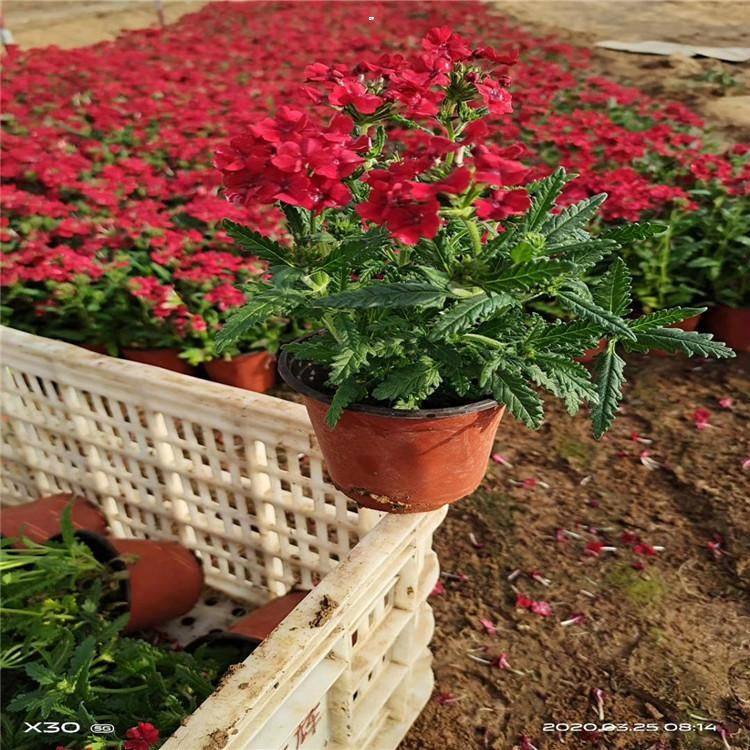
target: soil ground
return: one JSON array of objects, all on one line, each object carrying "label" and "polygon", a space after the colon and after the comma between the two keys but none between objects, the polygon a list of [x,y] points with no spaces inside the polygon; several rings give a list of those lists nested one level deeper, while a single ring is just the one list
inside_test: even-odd
[{"label": "soil ground", "polygon": [[[437,624],[434,642],[436,693],[402,745],[403,750],[493,750],[596,747],[649,749],[750,748],[750,470],[742,467],[750,457],[750,355],[729,362],[707,363],[668,357],[632,361],[622,415],[608,439],[598,444],[590,437],[585,415],[573,419],[550,403],[548,424],[538,433],[531,433],[508,417],[501,425],[496,449],[506,463],[493,463],[481,490],[454,507],[436,536],[444,591],[431,597]],[[750,38],[750,2],[723,1],[504,0],[495,5],[525,26],[586,47],[601,39],[651,39],[728,46],[747,45]],[[648,93],[687,102],[703,114],[718,139],[729,141],[750,137],[750,64],[734,65],[706,59],[668,58],[595,50],[591,70],[643,88]],[[7,0],[5,18],[22,47],[50,44],[77,46],[115,37],[119,30],[156,23],[152,2],[49,2]],[[596,696],[600,696],[603,719],[618,724],[618,731],[597,734],[563,729],[565,724],[601,723]],[[551,615],[545,617],[515,606],[517,594],[550,604]],[[204,3],[167,1],[164,8],[168,22]],[[710,411],[709,425],[699,431],[693,418],[696,408]],[[720,723],[725,734],[695,731],[708,722]],[[544,732],[546,721],[563,727],[562,731]],[[494,666],[504,653],[510,668]],[[733,400],[730,409],[718,405],[725,397]],[[600,545],[617,549],[593,555]]]},{"label": "soil ground", "polygon": [[682,55],[662,56],[626,53],[594,47],[596,42],[605,40],[634,41],[656,40],[703,46],[750,47],[750,2],[746,0],[626,0],[620,3],[609,0],[500,0],[493,3],[500,12],[513,18],[521,25],[540,34],[552,34],[572,44],[589,48],[593,51],[592,72],[610,77],[622,83],[639,87],[650,95],[677,100],[689,105],[703,116],[719,142],[750,140],[750,63],[733,64],[707,58],[690,58]]},{"label": "soil ground", "polygon": [[[722,746],[717,732],[669,731],[669,723],[724,722],[731,748],[750,748],[750,467],[742,469],[750,454],[750,355],[732,361],[706,363],[674,358],[633,359],[621,417],[605,441],[597,444],[590,436],[586,415],[573,418],[550,403],[548,425],[535,434],[509,418],[501,424],[495,449],[507,463],[494,462],[480,491],[453,507],[436,537],[444,590],[431,596],[437,625],[434,643],[436,693],[402,745],[403,750],[511,749],[525,735],[536,748],[697,748]],[[629,729],[600,735],[569,731],[543,732],[544,723],[601,723],[597,709],[596,690],[603,691],[603,718]],[[518,593],[550,604],[552,615],[545,617],[515,606]],[[709,426],[698,430],[693,417],[697,408],[710,411]],[[659,731],[637,731],[636,723],[656,724]],[[503,652],[514,671],[496,666]],[[731,409],[718,405],[723,398],[732,398]],[[582,622],[562,625],[581,612]],[[595,554],[599,544],[616,549]]]},{"label": "soil ground", "polygon": [[[159,25],[154,0],[5,0],[2,5],[5,24],[11,31],[17,44],[23,49],[54,44],[62,48],[78,47],[116,38],[121,31]],[[197,11],[207,3],[196,0],[163,0],[162,4],[165,23],[173,23],[186,13]]]}]

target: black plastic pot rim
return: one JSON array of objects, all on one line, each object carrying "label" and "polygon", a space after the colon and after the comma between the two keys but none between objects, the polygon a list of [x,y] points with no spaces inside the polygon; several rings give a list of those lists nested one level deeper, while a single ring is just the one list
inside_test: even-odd
[{"label": "black plastic pot rim", "polygon": [[199,637],[189,643],[185,648],[185,652],[192,653],[204,644],[222,644],[233,645],[242,650],[249,649],[247,656],[252,653],[261,643],[261,640],[240,634],[227,631],[223,631],[216,633],[210,633]]},{"label": "black plastic pot rim", "polygon": [[[499,406],[497,401],[490,399],[486,399],[459,406],[409,410],[402,410],[374,405],[357,403],[346,406],[345,411],[352,411],[386,417],[409,420],[439,419],[464,415],[488,410]],[[332,396],[317,389],[307,383],[294,371],[294,367],[297,363],[303,373],[307,367],[320,367],[314,363],[306,362],[296,359],[292,353],[282,350],[278,362],[278,371],[280,376],[286,384],[299,393],[323,403],[330,404],[332,400]],[[316,335],[317,331],[298,340],[302,341]]]}]

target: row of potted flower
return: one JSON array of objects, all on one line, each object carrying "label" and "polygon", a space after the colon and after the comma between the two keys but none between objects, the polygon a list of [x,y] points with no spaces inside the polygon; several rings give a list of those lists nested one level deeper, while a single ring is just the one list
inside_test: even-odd
[{"label": "row of potted flower", "polygon": [[[748,271],[737,267],[747,246],[747,148],[735,147],[725,154],[715,151],[700,130],[700,120],[682,105],[658,102],[641,92],[589,74],[588,52],[514,28],[480,3],[375,4],[376,24],[365,21],[354,5],[296,7],[293,22],[286,6],[260,4],[219,9],[211,6],[165,30],[136,32],[84,50],[47,50],[18,54],[5,70],[2,171],[4,323],[69,340],[139,348],[178,347],[189,364],[212,359],[215,334],[227,310],[239,302],[245,275],[254,273],[252,258],[238,260],[218,222],[226,216],[283,241],[283,214],[258,202],[232,209],[215,194],[218,181],[209,168],[213,147],[254,120],[258,129],[270,100],[303,114],[318,112],[321,104],[309,85],[289,85],[312,60],[311,79],[328,65],[335,77],[346,65],[364,69],[380,60],[384,48],[395,58],[416,43],[402,31],[447,24],[462,28],[471,39],[481,28],[483,49],[496,38],[513,38],[515,50],[504,50],[495,61],[502,69],[519,54],[512,81],[518,95],[513,111],[486,136],[488,143],[518,141],[530,179],[544,178],[560,163],[581,175],[566,185],[559,199],[563,206],[606,190],[610,197],[602,207],[603,226],[650,216],[669,221],[668,231],[621,250],[634,278],[634,295],[645,312],[678,304],[722,303],[737,308],[748,307]],[[397,122],[391,129],[429,156],[435,144]],[[196,36],[196,28],[224,43],[206,48]],[[339,101],[361,101],[349,82]],[[330,13],[336,34],[321,33],[325,13]],[[287,41],[300,51],[294,62],[286,59]],[[268,332],[247,335],[261,342]],[[246,351],[254,341],[237,342]]]}]

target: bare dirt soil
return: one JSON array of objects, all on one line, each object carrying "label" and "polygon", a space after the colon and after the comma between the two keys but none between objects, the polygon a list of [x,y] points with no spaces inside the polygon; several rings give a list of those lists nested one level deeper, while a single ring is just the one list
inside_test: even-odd
[{"label": "bare dirt soil", "polygon": [[677,100],[689,105],[705,117],[719,142],[750,140],[750,63],[729,63],[707,58],[691,58],[677,54],[669,57],[618,52],[595,47],[595,42],[604,40],[637,41],[656,40],[703,46],[750,47],[750,2],[746,0],[544,0],[500,0],[493,3],[499,12],[512,18],[525,27],[541,34],[552,34],[572,44],[589,48],[593,51],[592,72],[610,77],[622,83],[639,87],[650,95]]},{"label": "bare dirt soil", "polygon": [[[605,441],[593,441],[585,415],[574,418],[550,404],[548,425],[535,434],[509,418],[502,422],[495,447],[503,462],[494,461],[481,490],[452,508],[435,541],[443,570],[441,584],[431,598],[438,624],[433,645],[437,685],[432,699],[401,747],[405,750],[442,750],[587,747],[656,749],[722,747],[718,732],[696,732],[697,725],[723,722],[730,748],[750,748],[750,466],[742,467],[750,457],[750,355],[727,363],[706,363],[670,357],[633,360],[621,417]],[[602,719],[628,726],[615,733],[566,731],[564,724],[602,723]],[[550,605],[548,617],[516,605],[518,595]],[[708,425],[699,430],[695,420],[706,416],[697,409],[708,410]],[[564,725],[559,732],[544,732],[546,722]],[[637,731],[638,723],[656,725],[657,731]],[[509,666],[497,664],[503,653]]]},{"label": "bare dirt soil", "polygon": [[[124,30],[157,26],[159,22],[155,4],[152,0],[5,0],[2,5],[5,24],[12,32],[16,43],[23,49],[54,44],[62,48],[80,47],[115,38]],[[197,0],[163,0],[162,4],[165,23],[174,23],[184,14],[197,11],[207,3]]]}]

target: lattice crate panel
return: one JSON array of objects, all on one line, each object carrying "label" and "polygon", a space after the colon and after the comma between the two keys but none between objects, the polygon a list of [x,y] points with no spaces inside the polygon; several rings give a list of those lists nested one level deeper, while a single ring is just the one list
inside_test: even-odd
[{"label": "lattice crate panel", "polygon": [[[226,419],[227,413],[203,409],[199,421],[182,419],[184,399],[175,409],[151,409],[131,398],[132,388],[116,394],[109,388],[85,388],[76,376],[73,384],[54,381],[40,374],[5,368],[6,412],[11,439],[20,444],[27,464],[33,469],[38,492],[73,491],[101,501],[113,531],[118,535],[176,538],[202,556],[208,584],[259,603],[297,586],[311,588],[355,545],[361,534],[373,525],[379,514],[359,511],[324,480],[320,457],[311,446],[309,429],[292,431],[280,420],[256,424],[249,436],[246,423]],[[196,414],[196,404],[191,403],[190,414]]]},{"label": "lattice crate panel", "polygon": [[[208,583],[231,597],[255,605],[294,586],[316,587],[278,629],[168,742],[164,750],[194,750],[207,745],[228,750],[285,750],[300,732],[309,737],[305,750],[327,747],[339,750],[393,750],[429,696],[433,680],[426,646],[433,628],[427,597],[438,574],[430,536],[445,513],[395,517],[358,509],[327,482],[307,417],[301,406],[90,353],[62,343],[3,329],[3,502],[21,502],[49,492],[71,491],[99,502],[115,535],[177,539],[198,552],[206,569]],[[319,614],[333,601],[331,612],[321,619]]]},{"label": "lattice crate panel", "polygon": [[415,676],[414,668],[417,662],[429,655],[428,645],[434,631],[434,622],[431,609],[426,600],[438,577],[437,559],[433,558],[420,571],[420,581],[416,596],[412,597],[417,605],[416,612],[395,607],[376,630],[372,632],[359,655],[355,656],[352,665],[353,709],[351,725],[358,728],[351,744],[355,747],[363,747],[374,738],[387,721],[404,721],[408,708],[408,698],[420,676]]}]

